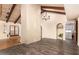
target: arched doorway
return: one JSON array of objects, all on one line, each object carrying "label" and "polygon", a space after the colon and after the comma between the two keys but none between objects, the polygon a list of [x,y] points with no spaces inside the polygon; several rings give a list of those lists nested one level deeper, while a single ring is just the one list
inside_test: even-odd
[{"label": "arched doorway", "polygon": [[63,27],[62,23],[58,23],[56,27],[56,32],[57,32],[56,36],[58,37],[55,38],[59,39],[63,39]]}]

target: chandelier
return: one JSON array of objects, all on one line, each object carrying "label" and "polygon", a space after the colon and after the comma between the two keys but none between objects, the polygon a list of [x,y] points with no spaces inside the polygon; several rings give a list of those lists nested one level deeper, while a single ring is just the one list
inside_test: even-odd
[{"label": "chandelier", "polygon": [[50,17],[47,12],[43,12],[42,15],[42,20],[46,20],[44,21],[50,20]]}]

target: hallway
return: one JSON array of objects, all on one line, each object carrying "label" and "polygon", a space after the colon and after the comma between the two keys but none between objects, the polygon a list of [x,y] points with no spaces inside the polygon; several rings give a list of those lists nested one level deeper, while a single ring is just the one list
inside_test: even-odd
[{"label": "hallway", "polygon": [[79,47],[78,47],[73,44],[71,43],[73,42],[65,41],[58,40],[52,39],[44,39],[46,38],[42,39],[42,40],[35,43],[29,44],[30,45],[22,44],[5,49],[1,50],[0,49],[0,54],[3,55],[78,55],[79,53]]}]

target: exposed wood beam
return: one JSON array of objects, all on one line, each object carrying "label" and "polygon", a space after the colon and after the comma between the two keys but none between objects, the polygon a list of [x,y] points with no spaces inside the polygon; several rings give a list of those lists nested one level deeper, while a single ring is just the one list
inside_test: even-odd
[{"label": "exposed wood beam", "polygon": [[43,10],[43,12],[49,12],[61,14],[65,14],[65,12],[53,11],[47,10]]},{"label": "exposed wood beam", "polygon": [[14,23],[17,23],[18,19],[19,20],[21,16],[20,14],[17,19],[16,19]]},{"label": "exposed wood beam", "polygon": [[44,11],[41,7],[41,13],[45,12]]},{"label": "exposed wood beam", "polygon": [[64,10],[64,7],[60,7],[54,6],[41,6],[41,9],[45,8],[48,9],[53,9],[60,10]]},{"label": "exposed wood beam", "polygon": [[17,4],[13,4],[13,5],[10,12],[6,21],[7,22],[8,22],[14,9],[16,5]]}]

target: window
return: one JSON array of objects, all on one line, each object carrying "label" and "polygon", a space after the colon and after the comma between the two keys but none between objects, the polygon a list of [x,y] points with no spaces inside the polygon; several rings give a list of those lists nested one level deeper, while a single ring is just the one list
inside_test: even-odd
[{"label": "window", "polygon": [[11,25],[10,25],[10,34],[9,32],[10,36],[19,36],[19,26]]},{"label": "window", "polygon": [[62,23],[58,23],[57,25],[57,29],[62,29],[63,27]]}]

